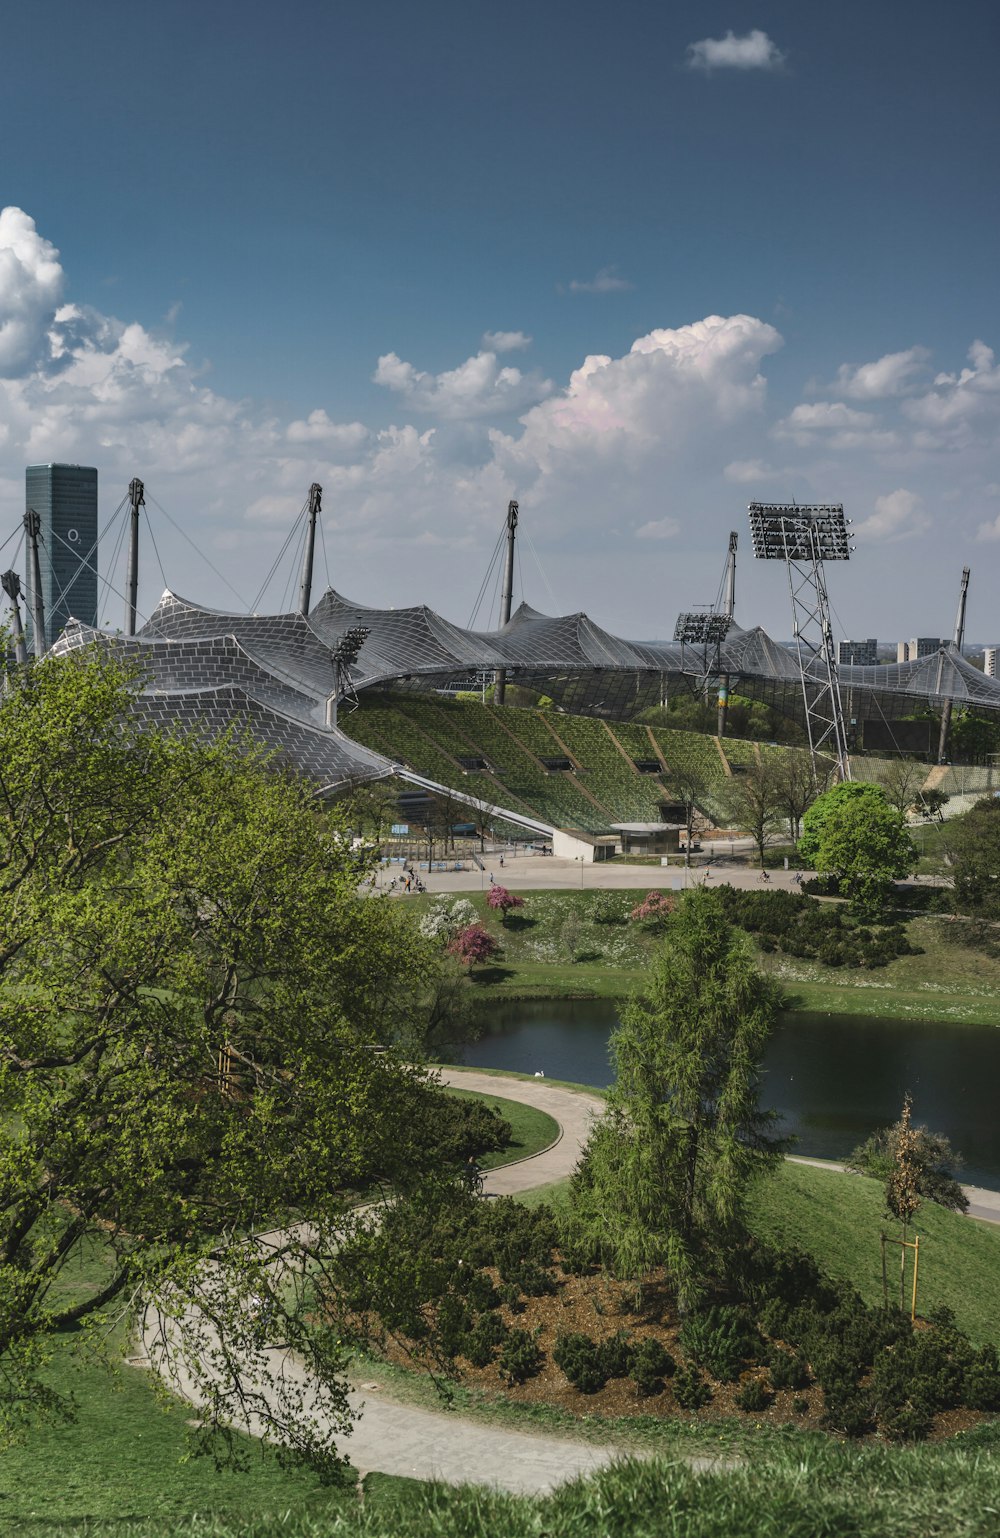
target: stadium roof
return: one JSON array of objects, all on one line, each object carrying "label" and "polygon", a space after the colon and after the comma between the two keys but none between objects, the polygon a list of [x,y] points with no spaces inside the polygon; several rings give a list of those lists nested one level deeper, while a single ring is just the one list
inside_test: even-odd
[{"label": "stadium roof", "polygon": [[[502,630],[476,631],[458,627],[429,608],[377,609],[356,604],[329,589],[309,614],[242,615],[213,611],[166,591],[153,614],[135,637],[108,634],[71,622],[52,649],[60,654],[93,642],[136,659],[145,680],[135,708],[152,720],[210,736],[230,725],[272,749],[325,790],[390,773],[392,764],[326,724],[327,701],[334,688],[334,651],[348,630],[361,625],[370,631],[349,674],[357,691],[398,683],[433,682],[503,668],[514,678],[593,674],[699,677],[724,672],[747,693],[766,687],[793,694],[800,687],[798,658],[760,629],[733,628],[718,650],[690,644],[629,641],[608,633],[583,613],[549,617],[523,603]],[[958,705],[1000,711],[1000,681],[986,676],[950,645],[917,661],[877,666],[841,666],[841,687],[888,704],[892,713],[950,699]]]}]

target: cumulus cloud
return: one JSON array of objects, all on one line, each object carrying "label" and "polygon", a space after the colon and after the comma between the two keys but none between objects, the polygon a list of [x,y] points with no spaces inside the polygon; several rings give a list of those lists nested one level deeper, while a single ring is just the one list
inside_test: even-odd
[{"label": "cumulus cloud", "polygon": [[511,331],[488,331],[483,334],[482,341],[482,348],[495,353],[502,353],[510,351],[523,350],[531,345],[532,337],[519,330]]},{"label": "cumulus cloud", "polygon": [[680,531],[680,525],[678,521],[670,516],[661,519],[646,522],[635,530],[635,538],[643,540],[663,540],[675,537]]},{"label": "cumulus cloud", "polygon": [[773,430],[775,437],[788,440],[804,447],[814,447],[821,439],[825,446],[837,449],[867,448],[884,450],[894,447],[898,440],[895,434],[880,427],[877,418],[870,413],[859,411],[839,402],[804,403],[796,406],[788,416],[777,423]]},{"label": "cumulus cloud", "polygon": [[835,387],[839,393],[856,400],[873,400],[899,396],[908,392],[924,372],[930,356],[929,350],[918,345],[904,351],[887,354],[876,360],[855,367],[845,364],[839,368]]},{"label": "cumulus cloud", "polygon": [[515,367],[499,365],[496,350],[482,350],[454,369],[435,375],[422,371],[392,352],[380,356],[373,378],[375,382],[400,395],[411,409],[444,419],[459,420],[519,411],[550,394],[554,386],[535,372],[525,373]]},{"label": "cumulus cloud", "polygon": [[863,540],[879,542],[894,542],[920,533],[929,528],[931,521],[924,510],[921,497],[905,488],[899,488],[894,491],[876,498],[873,512],[868,518],[854,524],[852,532]]},{"label": "cumulus cloud", "polygon": [[593,278],[588,280],[571,280],[568,285],[569,292],[577,294],[604,294],[631,290],[634,284],[618,274],[616,266],[609,266],[599,270]]},{"label": "cumulus cloud", "polygon": [[18,378],[38,362],[43,352],[46,325],[58,306],[63,287],[63,273],[57,249],[38,233],[33,219],[20,208],[10,206],[0,210],[0,378]]},{"label": "cumulus cloud", "polygon": [[688,45],[687,64],[688,69],[710,72],[720,69],[757,70],[776,70],[784,63],[785,55],[763,30],[755,29],[739,37],[730,29],[721,39],[706,38]]},{"label": "cumulus cloud", "polygon": [[984,431],[994,439],[1000,417],[1000,367],[996,364],[994,350],[978,339],[968,349],[969,366],[956,373],[937,374],[931,391],[903,403],[902,410],[916,428],[915,440],[918,447],[932,449],[940,448],[963,449],[971,445]]},{"label": "cumulus cloud", "polygon": [[328,452],[352,454],[364,447],[370,436],[368,429],[361,422],[338,423],[330,419],[326,411],[321,408],[312,411],[306,419],[292,421],[285,432],[288,442],[294,444],[310,444],[323,445]]}]

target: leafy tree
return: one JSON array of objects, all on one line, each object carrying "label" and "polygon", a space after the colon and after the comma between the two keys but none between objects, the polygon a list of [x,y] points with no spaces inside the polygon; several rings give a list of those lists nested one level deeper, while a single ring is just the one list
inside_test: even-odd
[{"label": "leafy tree", "polygon": [[597,1256],[620,1276],[640,1282],[645,1273],[662,1263],[673,1274],[684,1306],[696,1300],[706,1257],[742,1232],[743,1202],[750,1180],[777,1161],[781,1145],[769,1135],[773,1119],[757,1105],[757,1075],[776,1009],[775,989],[756,967],[748,938],[726,922],[719,893],[699,888],[686,894],[668,922],[666,935],[641,992],[626,1005],[611,1044],[617,1079],[608,1097],[608,1113],[594,1129],[572,1184],[568,1239],[571,1245]]},{"label": "leafy tree", "polygon": [[779,766],[772,758],[766,757],[759,762],[749,765],[727,783],[724,797],[727,813],[739,827],[750,834],[754,842],[762,869],[764,868],[766,849],[769,837],[783,825],[785,798]]},{"label": "leafy tree", "polygon": [[819,797],[805,814],[799,848],[801,854],[818,871],[835,876],[842,895],[849,897],[860,912],[880,912],[892,882],[912,872],[918,855],[906,832],[902,814],[890,805],[880,787],[866,783],[846,782],[836,785]]},{"label": "leafy tree", "polygon": [[490,908],[500,912],[502,925],[506,926],[508,913],[524,906],[524,899],[498,883],[494,883],[489,890],[487,901]]},{"label": "leafy tree", "polygon": [[631,909],[629,917],[632,922],[641,923],[655,932],[661,932],[676,905],[675,900],[670,894],[660,891],[650,891],[642,901]]},{"label": "leafy tree", "polygon": [[826,786],[830,772],[828,761],[817,756],[812,757],[802,752],[785,752],[778,761],[776,773],[778,801],[787,820],[792,840],[797,842],[800,836],[802,819],[807,809]]},{"label": "leafy tree", "polygon": [[[339,1461],[332,1438],[350,1426],[340,1333],[317,1322],[307,1277],[335,1247],[350,1216],[349,1193],[377,1181],[404,1190],[429,1166],[428,1153],[413,1134],[414,1089],[426,1076],[408,1063],[422,1031],[422,997],[434,975],[433,951],[391,902],[358,896],[359,865],[337,816],[318,815],[310,788],[269,772],[252,752],[140,732],[129,704],[130,676],[116,661],[83,651],[12,675],[0,707],[0,1432],[52,1401],[41,1370],[54,1332],[79,1326],[76,1339],[100,1345],[108,1308],[140,1320],[147,1350],[167,1366],[185,1366],[207,1437],[253,1415],[278,1441],[331,1467]],[[279,1213],[302,1217],[283,1247],[280,1287],[268,1255],[242,1237]],[[267,1313],[272,1331],[305,1365],[305,1376],[283,1375],[262,1354],[254,1317]],[[81,1254],[98,1255],[104,1280],[94,1289],[78,1281]]]},{"label": "leafy tree", "polygon": [[1000,800],[989,797],[979,801],[964,815],[949,823],[949,840],[951,851],[955,906],[959,912],[990,920],[1000,919]]},{"label": "leafy tree", "polygon": [[[916,1168],[916,1189],[920,1196],[952,1210],[966,1212],[970,1203],[954,1173],[962,1162],[944,1135],[929,1131],[924,1125],[908,1128],[909,1156]],[[854,1150],[847,1163],[848,1168],[886,1182],[897,1163],[900,1139],[904,1133],[904,1122],[900,1120],[891,1126],[875,1132]]]},{"label": "leafy tree", "polygon": [[911,760],[902,758],[893,761],[885,773],[882,784],[888,804],[904,816],[920,797],[920,788],[927,775],[926,767]]},{"label": "leafy tree", "polygon": [[911,1100],[908,1092],[904,1097],[901,1120],[897,1125],[892,1160],[885,1184],[887,1212],[901,1223],[900,1310],[904,1307],[905,1258],[909,1226],[920,1205],[921,1199],[919,1188],[920,1168],[916,1151],[917,1137],[911,1122]]},{"label": "leafy tree", "polygon": [[949,793],[943,791],[939,788],[934,788],[927,790],[923,790],[920,794],[920,804],[925,813],[929,816],[937,816],[941,821],[941,815],[944,807],[951,799]]},{"label": "leafy tree", "polygon": [[499,942],[484,926],[477,922],[460,930],[447,947],[448,951],[467,966],[482,964],[495,956],[500,950]]}]

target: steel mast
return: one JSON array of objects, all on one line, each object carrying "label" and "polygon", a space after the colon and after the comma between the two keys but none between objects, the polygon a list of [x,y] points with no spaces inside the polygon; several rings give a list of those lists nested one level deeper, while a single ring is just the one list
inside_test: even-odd
[{"label": "steel mast", "polygon": [[314,482],[309,489],[306,537],[301,574],[299,597],[299,612],[304,616],[308,615],[310,608],[317,520],[321,510],[322,487]]},{"label": "steel mast", "polygon": [[42,656],[47,648],[46,643],[44,604],[42,592],[38,541],[41,523],[40,516],[32,509],[28,509],[23,519],[28,541],[28,556],[30,580],[30,600],[33,650],[36,657]]},{"label": "steel mast", "polygon": [[27,650],[19,603],[21,592],[20,577],[16,571],[10,570],[0,575],[0,585],[10,601],[15,648],[16,661],[18,665],[26,665],[28,660]]},{"label": "steel mast", "polygon": [[[507,537],[505,570],[501,598],[501,627],[509,622],[511,615],[513,593],[515,538],[519,514],[519,503],[515,500],[511,500],[508,505],[506,525]],[[506,669],[497,669],[494,691],[494,700],[497,705],[503,705],[505,697]]]},{"label": "steel mast", "polygon": [[126,586],[125,635],[134,636],[136,632],[138,578],[140,508],[145,505],[143,480],[134,477],[130,482],[128,492],[130,507],[130,526]]},{"label": "steel mast", "polygon": [[[970,567],[965,567],[962,574],[959,599],[952,646],[961,657],[964,640],[967,594],[970,576]],[[947,763],[947,750],[952,716],[953,702],[950,698],[944,701],[942,708],[938,755],[938,763]],[[942,655],[939,665],[939,680],[944,659]]]},{"label": "steel mast", "polygon": [[[729,543],[724,585],[723,611],[731,624],[734,617],[735,599],[736,558],[738,542],[738,532],[730,531]],[[724,736],[726,731],[730,678],[728,673],[724,673],[719,676],[718,693],[717,733],[720,738]]]}]

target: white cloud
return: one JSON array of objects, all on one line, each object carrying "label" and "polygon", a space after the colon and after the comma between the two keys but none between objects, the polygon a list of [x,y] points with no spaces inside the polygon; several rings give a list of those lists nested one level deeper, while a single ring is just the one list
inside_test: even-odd
[{"label": "white cloud", "polygon": [[917,429],[915,439],[917,447],[928,449],[966,449],[985,435],[994,443],[1000,420],[1000,367],[996,363],[993,349],[977,339],[968,351],[970,366],[957,373],[941,373],[936,376],[933,389],[921,396],[904,402],[901,409]]},{"label": "white cloud", "polygon": [[399,394],[413,410],[452,420],[459,420],[519,411],[550,394],[554,385],[534,372],[524,373],[515,367],[499,365],[496,351],[486,350],[478,353],[454,369],[435,375],[419,370],[393,352],[380,356],[373,378],[375,382]]},{"label": "white cloud", "polygon": [[510,351],[523,350],[531,345],[532,337],[519,330],[512,331],[488,331],[483,334],[482,341],[482,348],[495,353],[502,353]]},{"label": "white cloud", "polygon": [[763,30],[755,29],[738,38],[731,29],[721,39],[706,38],[689,45],[687,52],[687,65],[690,69],[710,72],[719,69],[758,70],[776,70],[784,63],[785,56]]},{"label": "white cloud", "polygon": [[591,280],[571,280],[568,285],[569,292],[580,294],[603,294],[631,290],[634,286],[631,282],[619,275],[615,266],[609,266],[599,270]]},{"label": "white cloud", "polygon": [[803,447],[812,447],[821,441],[824,447],[840,450],[862,448],[877,450],[886,450],[895,447],[898,441],[897,435],[880,427],[878,419],[871,414],[854,409],[841,402],[816,402],[797,405],[787,417],[776,423],[772,433],[776,438],[789,440]]},{"label": "white cloud", "polygon": [[44,352],[45,326],[56,310],[63,289],[63,273],[57,249],[37,232],[34,220],[19,208],[9,206],[0,210],[0,377],[16,378],[36,364]]},{"label": "white cloud", "polygon": [[645,540],[663,540],[675,537],[680,531],[681,526],[677,520],[671,517],[666,517],[661,519],[647,522],[635,530],[635,538]]},{"label": "white cloud", "polygon": [[835,389],[840,393],[857,400],[872,400],[903,395],[913,388],[931,356],[927,348],[915,346],[903,351],[884,355],[877,360],[854,367],[846,364],[839,367]]},{"label": "white cloud", "polygon": [[991,542],[1000,541],[1000,513],[993,520],[981,523],[977,529],[976,538],[978,542]]},{"label": "white cloud", "polygon": [[868,518],[854,524],[852,532],[864,541],[893,542],[921,533],[930,527],[931,521],[924,510],[921,497],[905,488],[898,488],[893,492],[877,497],[874,504],[874,511]]},{"label": "white cloud", "polygon": [[325,410],[317,409],[310,413],[307,419],[291,421],[286,431],[287,440],[293,444],[322,444],[329,452],[350,455],[362,449],[370,437],[369,431],[361,422],[338,423],[331,420]]}]

